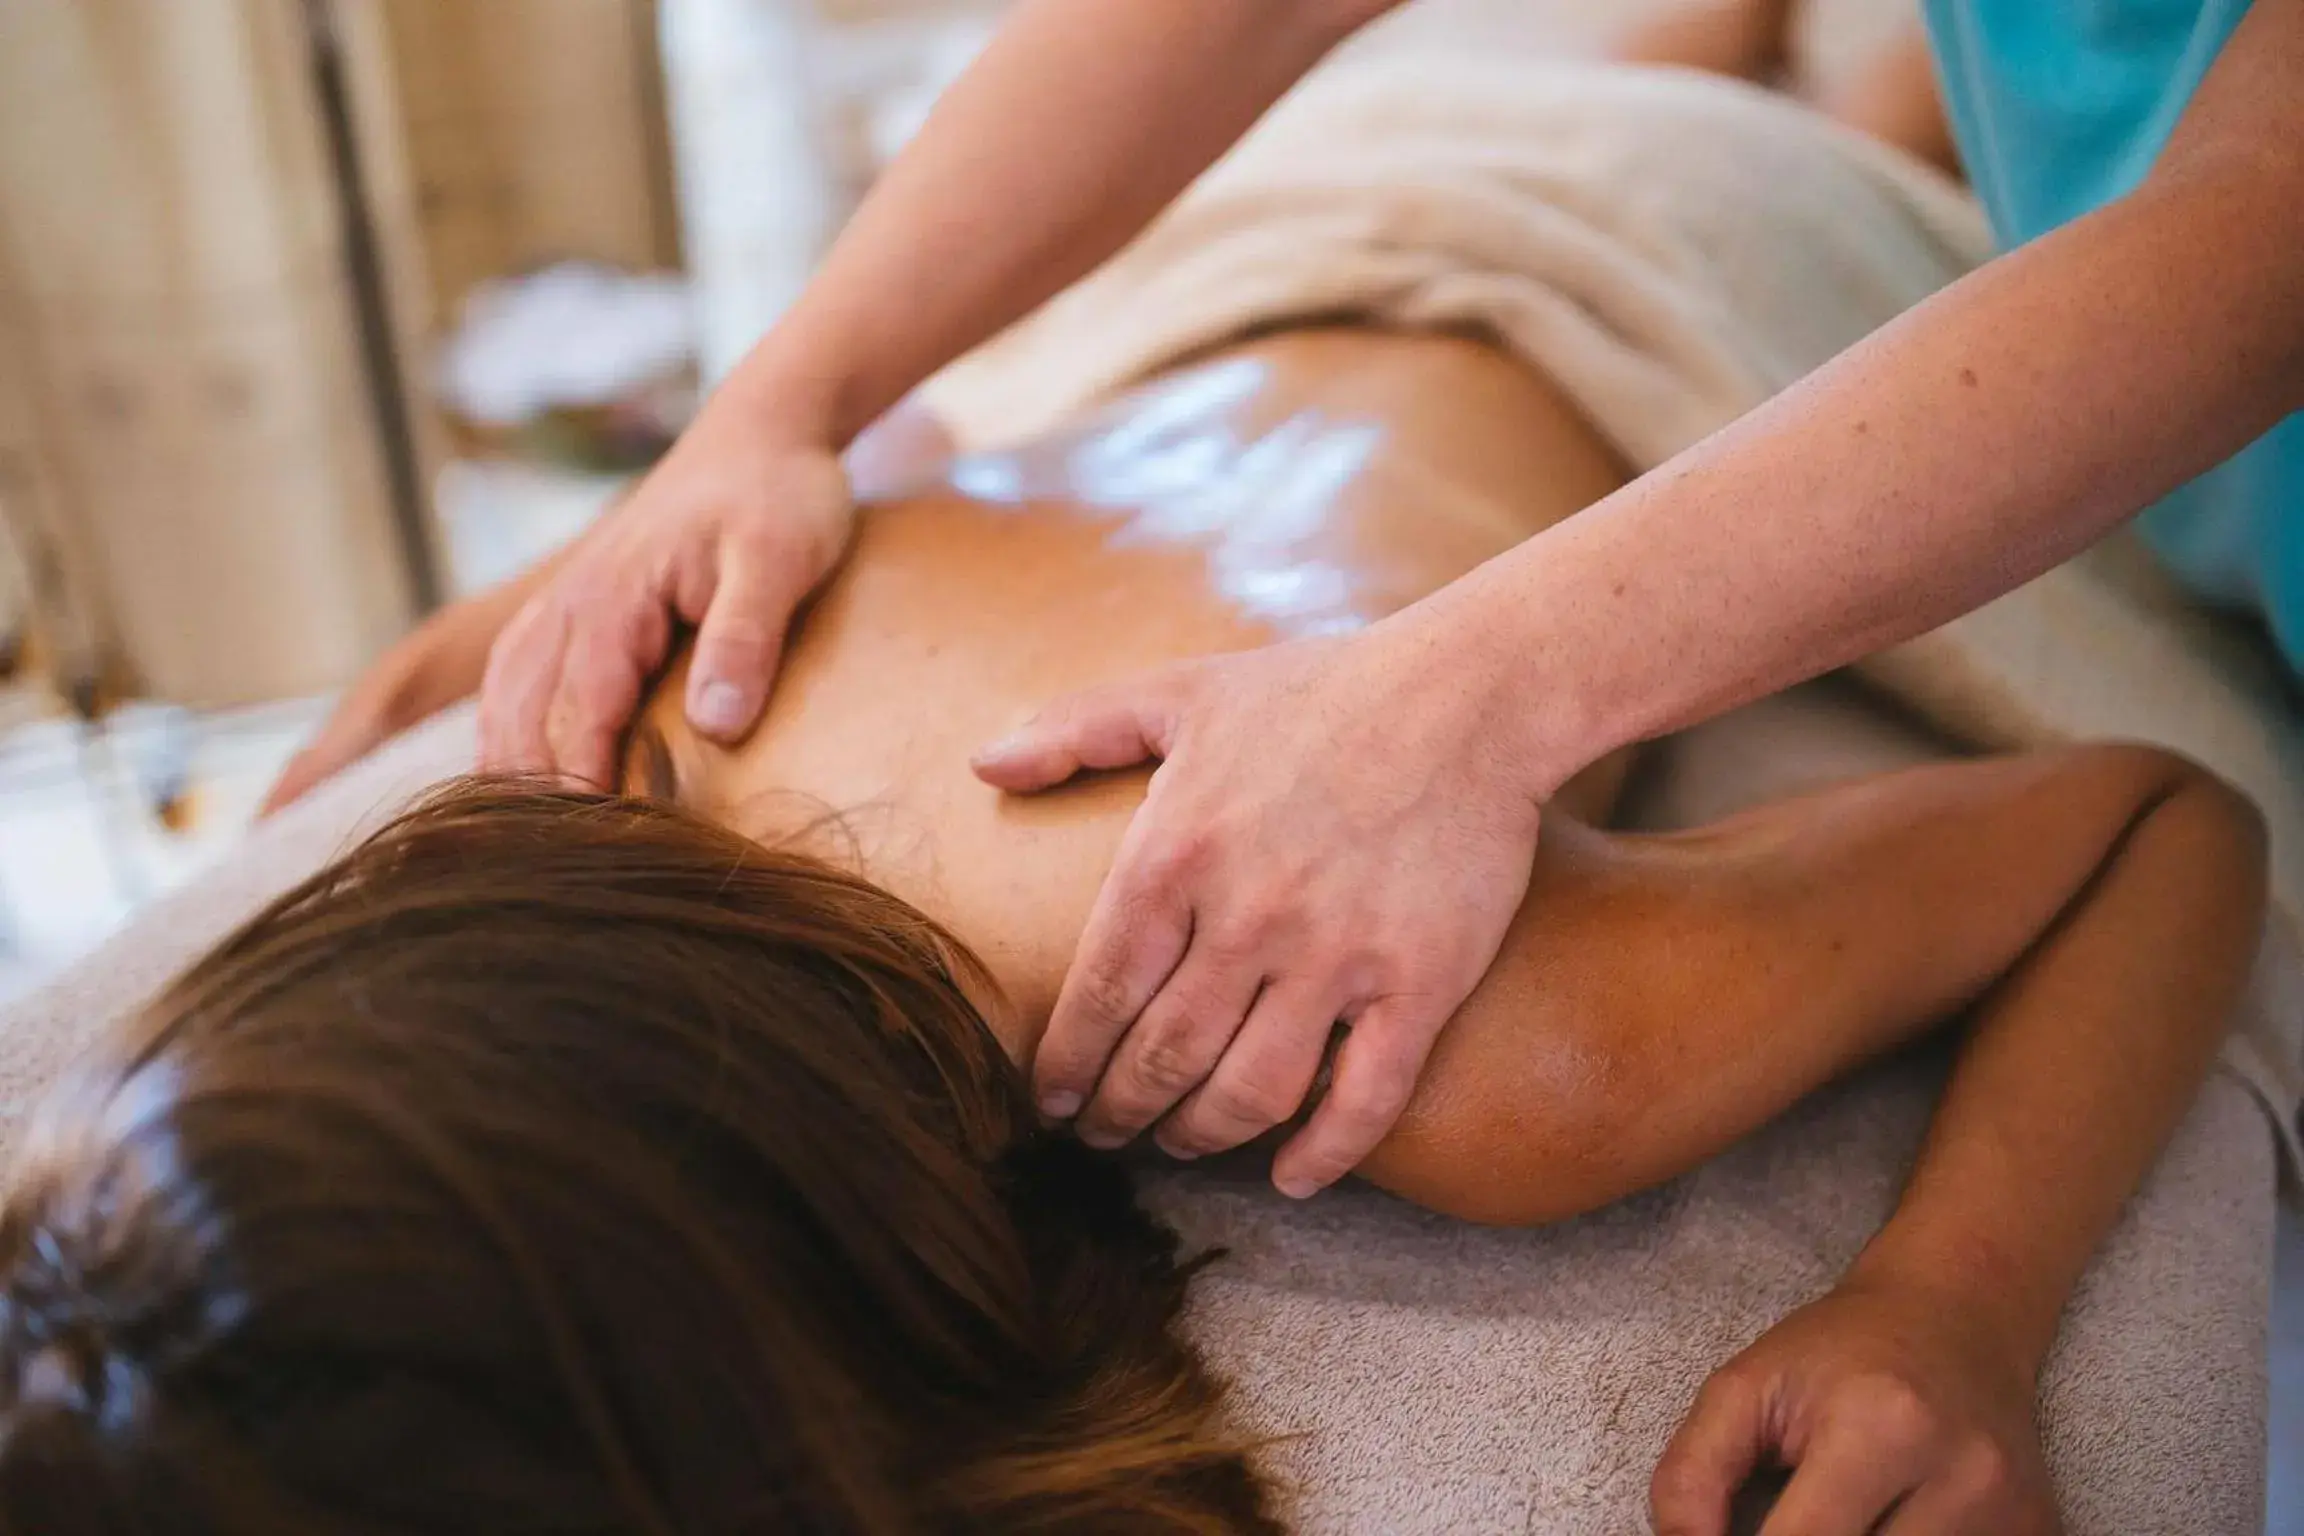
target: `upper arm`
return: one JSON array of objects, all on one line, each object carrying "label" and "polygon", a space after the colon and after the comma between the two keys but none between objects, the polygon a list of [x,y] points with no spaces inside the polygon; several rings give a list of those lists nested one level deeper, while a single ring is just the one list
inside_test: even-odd
[{"label": "upper arm", "polygon": [[2195,769],[2151,748],[2093,747],[2015,757],[1941,763],[1841,785],[1677,837],[1610,837],[1576,826],[1548,826],[1530,891],[1494,968],[1441,1037],[1400,1126],[1360,1170],[1371,1181],[1435,1209],[1476,1220],[1522,1225],[1565,1218],[1680,1174],[1765,1123],[1815,1088],[1957,1013],[2007,973],[2089,884],[2139,814]]},{"label": "upper arm", "polygon": [[2304,261],[2297,260],[2297,210],[2304,207],[2304,0],[2258,0],[2241,21],[2194,96],[2146,183],[2147,188],[2199,193],[2206,199],[2193,206],[2225,220],[2217,247],[2234,251],[2233,260],[2260,260],[2273,264],[2277,282],[2269,304],[2259,304],[2257,336],[2284,350],[2289,409],[2304,408]]},{"label": "upper arm", "polygon": [[[2244,160],[2292,191],[2304,186],[2304,0],[2257,0],[2236,28],[2180,119],[2154,175],[2183,174],[2204,161]],[[2293,211],[2296,201],[2265,205]]]}]

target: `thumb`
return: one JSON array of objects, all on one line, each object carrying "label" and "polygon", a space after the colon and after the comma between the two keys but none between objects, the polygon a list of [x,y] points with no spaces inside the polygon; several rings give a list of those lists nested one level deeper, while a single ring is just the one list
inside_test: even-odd
[{"label": "thumb", "polygon": [[723,559],[718,580],[696,636],[684,704],[690,722],[706,737],[724,742],[737,742],[753,728],[765,704],[793,613],[808,584],[793,571],[793,562],[756,545],[733,547]]},{"label": "thumb", "polygon": [[1184,671],[1170,671],[1071,694],[1051,704],[1016,732],[979,750],[970,763],[978,778],[1009,793],[1027,793],[1054,787],[1084,771],[1121,769],[1169,753],[1185,694]]}]

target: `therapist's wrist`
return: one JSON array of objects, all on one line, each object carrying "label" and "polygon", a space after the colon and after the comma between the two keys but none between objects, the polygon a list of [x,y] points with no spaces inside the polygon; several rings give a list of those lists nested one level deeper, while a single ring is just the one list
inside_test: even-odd
[{"label": "therapist's wrist", "polygon": [[1585,677],[1573,666],[1566,638],[1529,619],[1526,607],[1494,584],[1467,579],[1399,615],[1420,629],[1435,661],[1488,725],[1487,735],[1506,772],[1538,804],[1550,800],[1567,781],[1625,743],[1610,739],[1605,717]]},{"label": "therapist's wrist", "polygon": [[856,433],[845,429],[847,384],[839,373],[768,353],[765,343],[722,382],[705,405],[705,414],[771,442],[822,447],[838,453]]},{"label": "therapist's wrist", "polygon": [[868,339],[848,336],[846,329],[808,309],[805,300],[762,339],[715,392],[707,409],[741,419],[751,429],[778,441],[844,451],[903,391],[877,385],[869,370],[872,350]]}]

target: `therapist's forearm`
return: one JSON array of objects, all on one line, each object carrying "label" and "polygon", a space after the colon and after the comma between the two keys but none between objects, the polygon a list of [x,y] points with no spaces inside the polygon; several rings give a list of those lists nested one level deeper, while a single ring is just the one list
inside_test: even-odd
[{"label": "therapist's forearm", "polygon": [[1124,244],[1338,41],[1398,0],[1025,0],[982,56],[952,88],[852,219],[804,296],[729,381],[730,404],[757,411],[838,448],[922,379],[1080,277]]},{"label": "therapist's forearm", "polygon": [[1496,676],[1508,676],[1530,780],[1545,791],[1616,746],[1664,734],[1901,641],[1972,609],[2069,557],[2176,485],[2227,457],[2304,402],[2304,270],[2290,223],[2304,177],[2247,157],[2213,157],[1972,274],[1747,417],[1426,603]]}]

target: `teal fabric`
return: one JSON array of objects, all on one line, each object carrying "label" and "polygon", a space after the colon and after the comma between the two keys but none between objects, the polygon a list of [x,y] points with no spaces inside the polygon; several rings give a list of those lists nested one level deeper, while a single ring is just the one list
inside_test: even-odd
[{"label": "teal fabric", "polygon": [[[2248,8],[2248,0],[1924,0],[1950,121],[1967,169],[2003,246],[2023,243],[2121,196],[2142,180],[2208,70]],[[2243,452],[2148,509],[2138,523],[2143,536],[2172,570],[2205,599],[2261,611],[2292,666],[2304,672],[2304,412],[2287,418]]]}]

